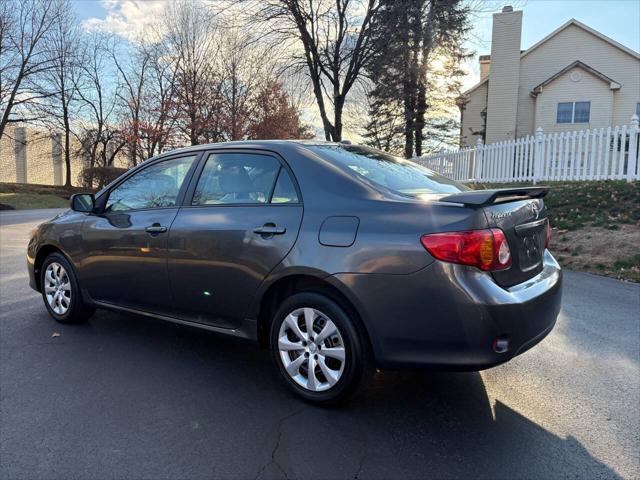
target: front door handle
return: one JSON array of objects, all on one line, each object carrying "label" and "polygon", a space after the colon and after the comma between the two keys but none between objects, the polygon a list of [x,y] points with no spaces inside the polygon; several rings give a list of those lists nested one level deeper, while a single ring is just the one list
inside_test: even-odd
[{"label": "front door handle", "polygon": [[146,227],[145,230],[148,233],[152,234],[163,233],[167,231],[167,227],[161,225],[157,223],[155,223],[150,226]]},{"label": "front door handle", "polygon": [[266,224],[261,227],[257,227],[253,229],[254,233],[267,236],[286,234],[286,227],[278,227],[274,224]]}]

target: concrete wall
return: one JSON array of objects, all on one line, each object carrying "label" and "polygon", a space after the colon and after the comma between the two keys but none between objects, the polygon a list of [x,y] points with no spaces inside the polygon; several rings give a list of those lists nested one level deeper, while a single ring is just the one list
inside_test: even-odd
[{"label": "concrete wall", "polygon": [[522,20],[522,11],[504,11],[493,15],[493,24],[491,54],[491,63],[489,75],[486,142],[490,143],[516,138],[516,121],[518,110],[518,96],[520,81],[520,51]]},{"label": "concrete wall", "polygon": [[[47,131],[21,127],[8,127],[0,140],[0,182],[40,184],[41,185],[64,185],[66,170],[62,152],[61,137],[59,133],[52,134]],[[75,140],[72,145],[71,176],[72,185],[79,186],[78,175],[85,166],[81,157],[75,154],[79,148],[79,144]]]}]

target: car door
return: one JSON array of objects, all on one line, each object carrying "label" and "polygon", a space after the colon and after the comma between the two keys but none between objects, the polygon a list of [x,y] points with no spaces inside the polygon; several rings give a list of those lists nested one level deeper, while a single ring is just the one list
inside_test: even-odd
[{"label": "car door", "polygon": [[290,170],[280,158],[267,152],[245,151],[223,152],[210,152],[202,162],[197,182],[193,181],[192,195],[188,195],[185,204],[178,213],[170,231],[169,242],[170,253],[169,274],[177,316],[188,320],[228,328],[236,328],[244,316],[260,284],[268,274],[287,254],[295,242],[302,218],[303,209],[300,194]]},{"label": "car door", "polygon": [[171,313],[172,309],[167,269],[167,251],[168,231],[177,213],[187,187],[187,181],[195,168],[197,155],[191,154],[151,163],[132,174],[99,199],[98,210],[102,213],[89,215],[83,226],[83,248],[85,256],[81,264],[81,277],[82,285],[94,300],[160,314]]}]

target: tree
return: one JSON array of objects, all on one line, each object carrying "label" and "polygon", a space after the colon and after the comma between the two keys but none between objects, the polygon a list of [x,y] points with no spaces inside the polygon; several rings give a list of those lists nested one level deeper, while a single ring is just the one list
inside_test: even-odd
[{"label": "tree", "polygon": [[184,0],[173,3],[169,3],[163,20],[166,33],[164,39],[166,50],[175,72],[175,90],[177,113],[177,125],[192,145],[223,140],[221,80],[218,75],[216,64],[218,60],[219,50],[216,19],[207,6],[197,1]]},{"label": "tree", "polygon": [[314,135],[310,128],[302,123],[297,109],[292,105],[280,82],[273,82],[264,87],[255,101],[255,107],[251,122],[248,127],[248,138],[255,139],[296,139],[313,138]]},{"label": "tree", "polygon": [[248,31],[236,27],[223,30],[220,35],[219,70],[218,74],[222,81],[222,96],[225,137],[230,140],[238,140],[246,137],[249,124],[254,114],[258,97],[273,78],[273,62],[265,61],[269,53],[259,41]]},{"label": "tree", "polygon": [[[349,93],[373,55],[372,33],[378,16],[379,0],[318,0],[311,2],[300,0],[266,0],[258,2],[257,14],[253,16],[253,22],[266,22],[270,29],[270,33],[276,37],[278,41],[291,44],[293,53],[291,66],[305,72],[310,80],[323,125],[326,139],[340,142],[342,138],[344,106]],[[332,112],[334,119],[329,119]]]},{"label": "tree", "polygon": [[119,123],[117,108],[122,86],[118,82],[117,76],[112,75],[113,66],[110,62],[109,52],[113,50],[112,39],[101,34],[95,33],[85,38],[80,64],[81,73],[76,80],[76,87],[80,103],[81,122],[78,137],[81,145],[79,153],[85,158],[89,167],[101,166],[105,167],[112,166],[116,157],[128,142]]},{"label": "tree", "polygon": [[[374,116],[372,126],[395,124],[399,109],[403,115],[402,121],[405,157],[422,154],[425,128],[429,120],[426,113],[430,107],[429,100],[437,99],[438,92],[445,92],[453,85],[459,85],[455,80],[460,74],[459,63],[468,56],[463,47],[463,43],[470,28],[468,20],[470,9],[462,0],[382,0],[380,19],[374,34],[375,55],[369,64],[367,71],[374,84],[370,92],[370,102],[373,107],[370,113]],[[433,66],[442,63],[448,65],[445,76],[440,75]],[[373,130],[369,129],[369,136],[374,136]],[[382,109],[385,104],[392,107]],[[390,135],[398,135],[397,130]]]},{"label": "tree", "polygon": [[176,138],[177,107],[175,102],[176,82],[176,72],[172,63],[165,60],[165,52],[161,42],[148,46],[151,59],[148,65],[149,72],[143,94],[142,106],[139,126],[141,157],[149,158],[163,151],[168,144],[178,142]]},{"label": "tree", "polygon": [[0,110],[0,137],[2,136],[8,123],[26,120],[24,107],[39,101],[50,94],[42,93],[39,88],[34,88],[38,76],[52,68],[52,63],[55,58],[51,51],[48,37],[63,11],[61,2],[57,0],[32,0],[6,1],[0,2]]},{"label": "tree", "polygon": [[141,120],[149,64],[152,60],[150,49],[145,44],[143,40],[133,46],[133,53],[128,56],[129,62],[126,66],[119,57],[122,56],[118,50],[119,45],[114,42],[110,52],[115,66],[118,72],[120,81],[123,87],[117,93],[117,97],[123,107],[124,117],[124,123],[123,132],[128,149],[129,161],[132,166],[137,165],[140,156],[141,126]]},{"label": "tree", "polygon": [[364,140],[365,144],[384,151],[398,154],[402,152],[403,146],[401,138],[403,131],[403,119],[404,117],[400,102],[392,100],[389,101],[381,100],[370,95],[367,99],[369,120],[365,127]]},{"label": "tree", "polygon": [[73,14],[70,6],[66,0],[61,0],[61,13],[54,20],[47,39],[49,47],[45,55],[50,61],[50,67],[41,73],[41,77],[33,90],[38,93],[40,101],[34,103],[30,109],[41,122],[53,130],[63,130],[63,155],[66,168],[65,186],[71,187],[72,125],[72,118],[76,112],[75,105],[77,98],[76,80],[80,70],[77,46],[80,42],[80,34],[76,18]]}]

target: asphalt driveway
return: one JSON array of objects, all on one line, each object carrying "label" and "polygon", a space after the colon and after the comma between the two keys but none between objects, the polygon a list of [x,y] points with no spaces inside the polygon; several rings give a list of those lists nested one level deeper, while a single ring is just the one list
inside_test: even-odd
[{"label": "asphalt driveway", "polygon": [[59,326],[47,315],[39,295],[28,288],[24,254],[29,230],[53,213],[49,211],[0,213],[0,478],[302,478],[306,479],[379,478],[638,478],[640,474],[640,286],[567,271],[563,306],[557,327],[543,343],[507,364],[481,373],[377,373],[371,385],[349,404],[339,409],[322,409],[299,402],[282,387],[266,352],[246,343],[149,319],[99,311],[86,326]]}]

